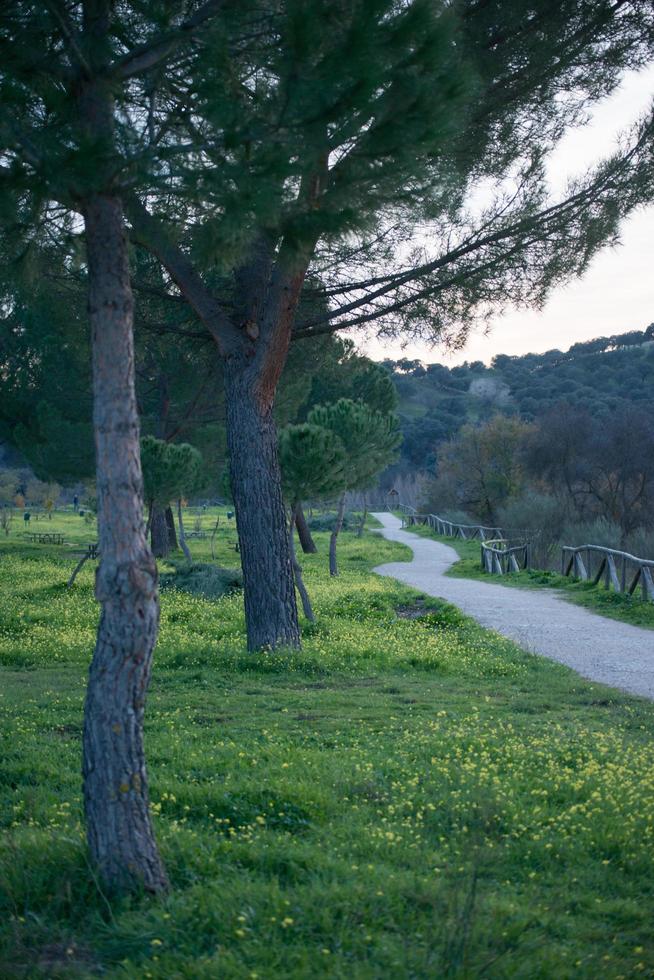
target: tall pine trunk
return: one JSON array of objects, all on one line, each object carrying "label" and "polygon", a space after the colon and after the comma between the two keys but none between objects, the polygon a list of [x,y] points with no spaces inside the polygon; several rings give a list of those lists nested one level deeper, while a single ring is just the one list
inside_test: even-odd
[{"label": "tall pine trunk", "polygon": [[183,519],[182,504],[181,499],[178,499],[177,504],[177,508],[179,532],[179,545],[187,560],[191,563],[192,561],[192,556],[187,544]]},{"label": "tall pine trunk", "polygon": [[337,515],[335,524],[330,537],[329,562],[330,576],[338,576],[337,554],[336,550],[338,537],[343,525],[345,506],[345,494],[343,494],[339,500]]},{"label": "tall pine trunk", "polygon": [[311,534],[310,529],[306,520],[301,503],[297,503],[295,507],[295,524],[297,528],[299,538],[302,549],[305,554],[313,553],[317,553],[317,548]]},{"label": "tall pine trunk", "polygon": [[[113,888],[129,887],[136,883],[153,892],[167,888],[167,878],[158,852],[150,819],[148,785],[143,742],[143,715],[159,621],[156,565],[144,535],[138,416],[134,389],[133,312],[126,239],[120,199],[108,194],[95,194],[85,204],[84,211],[89,273],[89,308],[92,338],[94,418],[100,562],[96,579],[96,596],[102,607],[95,649],[90,669],[84,716],[83,753],[84,801],[90,854],[105,884]],[[101,116],[111,110],[110,96],[101,89],[95,105],[88,107]]]},{"label": "tall pine trunk", "polygon": [[300,647],[300,635],[286,516],[281,493],[281,479],[277,449],[277,435],[271,404],[262,400],[258,393],[256,373],[250,370],[244,357],[234,355],[225,359],[225,380],[227,419],[227,440],[230,462],[230,481],[236,516],[244,583],[245,612],[248,649],[254,651],[265,647],[272,648],[285,645]]}]

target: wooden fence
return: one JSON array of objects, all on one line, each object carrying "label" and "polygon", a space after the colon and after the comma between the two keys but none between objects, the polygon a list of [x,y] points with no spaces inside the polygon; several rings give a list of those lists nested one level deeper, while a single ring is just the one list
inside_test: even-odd
[{"label": "wooden fence", "polygon": [[[569,576],[598,585],[602,580],[605,588],[620,593],[633,595],[639,586],[643,600],[654,601],[654,560],[643,559],[628,553],[595,545],[583,545],[578,547],[562,546],[561,571],[564,576]],[[481,569],[488,573],[501,575],[532,567],[532,538],[536,537],[536,532],[517,530],[516,534],[525,535],[520,540],[507,538],[501,528],[478,525],[457,524],[434,514],[418,514],[415,509],[401,504],[404,527],[418,524],[427,525],[440,535],[471,540],[475,538],[481,540]]]},{"label": "wooden fence", "polygon": [[402,504],[400,508],[403,514],[403,525],[407,527],[418,524],[428,526],[440,535],[467,540],[477,539],[484,541],[490,538],[503,538],[503,530],[496,526],[489,526],[461,524],[453,522],[434,514],[418,514],[414,508]]},{"label": "wooden fence", "polygon": [[510,540],[499,538],[498,539],[482,541],[481,548],[481,569],[488,573],[502,575],[530,568],[530,542],[522,540],[513,544]]},{"label": "wooden fence", "polygon": [[639,584],[642,598],[648,601],[654,601],[654,560],[648,560],[617,550],[594,545],[583,545],[578,547],[562,546],[561,572],[565,576],[570,576],[597,585],[603,580],[604,587],[613,591],[633,595]]}]

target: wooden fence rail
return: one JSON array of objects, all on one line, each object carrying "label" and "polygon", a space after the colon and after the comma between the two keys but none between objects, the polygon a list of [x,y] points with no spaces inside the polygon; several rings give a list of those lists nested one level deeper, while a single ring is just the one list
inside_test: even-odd
[{"label": "wooden fence rail", "polygon": [[[607,590],[633,595],[639,585],[643,600],[654,601],[654,560],[645,559],[617,550],[595,545],[583,545],[578,547],[562,546],[561,567],[562,574],[598,585],[601,580]],[[504,574],[530,568],[532,564],[531,553],[531,538],[536,537],[536,533],[529,531],[514,531],[526,537],[514,543],[506,537],[502,528],[479,525],[458,524],[432,514],[418,514],[415,508],[403,504],[399,506],[403,514],[403,526],[410,526],[416,524],[427,525],[442,536],[455,537],[471,540],[476,538],[481,541],[481,569],[490,574]]]},{"label": "wooden fence rail", "polygon": [[482,541],[481,548],[481,568],[488,573],[502,575],[530,568],[530,542],[522,540],[514,544],[509,540],[500,537],[499,539]]},{"label": "wooden fence rail", "polygon": [[628,553],[595,545],[583,545],[578,547],[562,546],[561,569],[563,576],[569,576],[597,585],[603,580],[604,587],[617,593],[626,593],[633,595],[639,583],[642,597],[645,601],[654,601],[654,560],[643,559]]},{"label": "wooden fence rail", "polygon": [[400,508],[403,514],[403,525],[408,527],[416,524],[428,526],[442,536],[452,537],[467,540],[479,539],[484,541],[488,538],[496,538],[504,536],[501,528],[494,526],[459,524],[433,514],[418,514],[414,508],[402,504]]}]

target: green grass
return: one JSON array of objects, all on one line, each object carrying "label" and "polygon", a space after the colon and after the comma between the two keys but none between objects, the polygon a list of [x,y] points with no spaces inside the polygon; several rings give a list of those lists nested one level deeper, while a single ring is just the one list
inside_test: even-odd
[{"label": "green grass", "polygon": [[488,574],[480,568],[480,543],[476,541],[467,541],[440,536],[424,525],[417,525],[407,529],[424,537],[428,537],[453,547],[461,558],[447,573],[451,577],[471,578],[511,587],[540,589],[544,587],[560,591],[563,597],[596,613],[638,626],[654,628],[654,603],[644,601],[637,595],[621,594],[606,590],[603,586],[581,581],[550,571],[526,570],[501,576]]},{"label": "green grass", "polygon": [[[84,569],[71,593],[63,588],[72,561],[53,548],[0,543],[0,822],[0,977],[217,978],[592,978],[646,976],[654,972],[651,924],[654,907],[654,706],[591,683],[478,627],[451,607],[369,573],[372,565],[401,557],[406,551],[373,535],[342,535],[340,578],[328,579],[326,535],[322,534],[317,555],[301,557],[319,621],[304,629],[304,650],[252,656],[245,653],[241,597],[232,593],[214,602],[172,587],[162,595],[162,625],[146,719],[146,737],[155,828],[174,888],[166,898],[109,899],[87,864],[81,819],[80,740],[84,686],[97,616],[90,568]],[[221,565],[235,566],[233,522],[222,519],[217,551]],[[208,560],[209,541],[191,541],[196,558]]]}]

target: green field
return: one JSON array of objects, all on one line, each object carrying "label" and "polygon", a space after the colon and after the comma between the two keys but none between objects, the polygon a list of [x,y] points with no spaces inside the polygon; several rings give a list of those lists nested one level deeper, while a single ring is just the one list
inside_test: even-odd
[{"label": "green field", "polygon": [[654,628],[654,603],[643,601],[639,594],[631,595],[608,591],[602,586],[573,579],[551,571],[526,570],[501,576],[488,574],[482,570],[480,562],[480,541],[467,541],[440,536],[424,525],[415,525],[408,530],[421,536],[431,538],[455,548],[461,559],[446,573],[453,577],[473,578],[511,587],[526,588],[547,588],[559,590],[563,597],[602,615],[640,626]]},{"label": "green field", "polygon": [[[648,703],[591,683],[476,626],[451,607],[369,573],[372,566],[409,553],[374,534],[341,536],[341,577],[329,581],[326,533],[318,536],[319,554],[301,557],[318,622],[305,628],[303,652],[246,654],[240,594],[234,592],[214,601],[168,586],[162,595],[162,624],[146,718],[146,738],[156,830],[173,886],[169,897],[114,899],[104,892],[86,860],[80,807],[80,741],[84,687],[98,613],[92,594],[93,569],[86,566],[71,592],[64,586],[75,560],[65,547],[23,544],[21,529],[0,543],[0,820],[0,977],[217,978],[579,978],[651,976],[654,972],[651,926],[654,902],[654,708]],[[236,566],[235,529],[222,513],[216,555],[223,566]],[[94,529],[72,514],[50,522],[78,545],[94,540]],[[207,560],[211,546],[208,538],[190,542],[196,557]],[[200,518],[208,530],[215,515]]]}]

